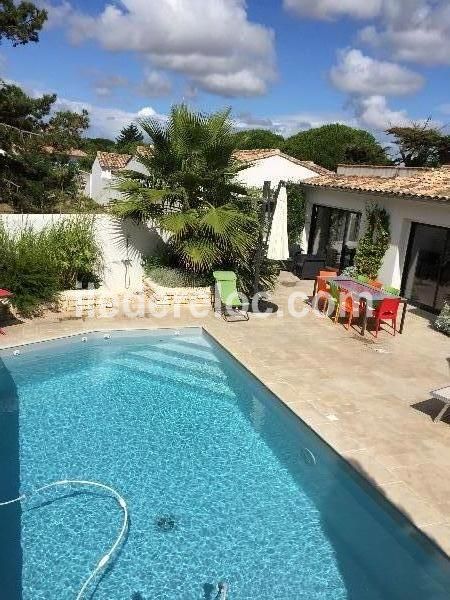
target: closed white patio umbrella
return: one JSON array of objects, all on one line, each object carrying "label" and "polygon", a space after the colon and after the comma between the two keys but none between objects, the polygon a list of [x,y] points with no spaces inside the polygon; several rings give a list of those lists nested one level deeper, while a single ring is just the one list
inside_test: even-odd
[{"label": "closed white patio umbrella", "polygon": [[279,192],[269,235],[267,257],[272,260],[287,260],[289,257],[288,238],[287,225],[287,193],[285,185],[282,185]]}]

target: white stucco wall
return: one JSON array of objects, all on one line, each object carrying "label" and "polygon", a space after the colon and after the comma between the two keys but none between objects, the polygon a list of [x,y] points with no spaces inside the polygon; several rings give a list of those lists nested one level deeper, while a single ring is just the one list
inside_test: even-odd
[{"label": "white stucco wall", "polygon": [[273,156],[255,161],[250,167],[239,172],[237,178],[239,182],[247,186],[262,188],[265,180],[270,181],[272,189],[277,186],[280,180],[296,182],[300,182],[311,177],[318,176],[316,173],[281,156]]},{"label": "white stucco wall", "polygon": [[[122,195],[116,190],[113,187],[117,180],[116,176],[109,170],[102,169],[97,158],[96,158],[92,166],[90,182],[90,191],[89,196],[101,205],[106,205],[110,200],[119,199]],[[147,170],[136,158],[132,158],[125,169],[136,171],[144,174],[148,174]]]},{"label": "white stucco wall", "polygon": [[[239,172],[237,179],[239,182],[249,187],[263,188],[264,181],[271,181],[271,187],[275,189],[280,180],[296,182],[300,182],[306,179],[318,175],[314,171],[297,164],[281,156],[273,156],[256,161],[249,167]],[[92,167],[90,187],[90,197],[100,204],[105,205],[112,199],[116,199],[120,197],[120,193],[112,188],[115,178],[111,171],[106,170],[102,170],[97,158]],[[147,174],[147,169],[133,157],[128,164],[127,169]]]},{"label": "white stucco wall", "polygon": [[365,209],[367,204],[374,202],[386,209],[390,216],[391,222],[391,242],[379,274],[379,279],[385,284],[400,288],[405,258],[412,222],[441,226],[450,228],[450,203],[437,202],[430,200],[413,200],[396,197],[388,197],[344,191],[337,191],[317,188],[317,189],[305,187],[306,201],[307,201],[305,227],[302,238],[302,247],[307,250],[311,223],[312,205],[317,204],[362,212],[360,235],[365,231]]},{"label": "white stucco wall", "polygon": [[[103,278],[102,288],[112,292],[117,292],[126,290],[139,291],[143,289],[143,277],[142,258],[147,255],[151,255],[162,241],[156,229],[150,226],[137,224],[131,220],[123,221],[118,220],[108,215],[93,215],[95,222],[96,238],[102,250],[104,262]],[[61,219],[72,217],[70,215],[33,214],[26,215],[11,214],[0,217],[9,229],[13,230],[27,225],[39,230],[48,225]]]}]

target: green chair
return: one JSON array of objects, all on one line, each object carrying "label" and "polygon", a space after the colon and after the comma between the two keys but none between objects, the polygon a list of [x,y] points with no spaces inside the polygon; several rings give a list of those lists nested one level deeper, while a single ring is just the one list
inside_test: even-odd
[{"label": "green chair", "polygon": [[[334,315],[334,322],[336,323],[339,317],[341,305],[341,292],[338,286],[331,280],[329,283],[329,292],[332,299],[333,299],[335,312]],[[327,308],[328,311],[328,305]]]},{"label": "green chair", "polygon": [[248,321],[249,319],[247,311],[243,309],[243,304],[237,290],[236,281],[237,278],[235,273],[231,271],[216,271],[212,273],[215,280],[215,305],[216,309],[220,307],[221,314],[225,320],[230,322],[243,320]]}]

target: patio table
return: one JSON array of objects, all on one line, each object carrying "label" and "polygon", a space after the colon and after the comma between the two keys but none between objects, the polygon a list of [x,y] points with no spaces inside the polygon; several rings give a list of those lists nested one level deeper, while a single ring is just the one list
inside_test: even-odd
[{"label": "patio table", "polygon": [[326,280],[332,281],[337,285],[340,290],[352,295],[353,298],[363,306],[363,319],[361,331],[361,335],[364,335],[367,327],[368,311],[370,307],[369,303],[376,304],[387,298],[398,298],[403,305],[403,309],[399,331],[400,334],[403,333],[407,307],[407,299],[400,296],[395,296],[389,293],[365,283],[363,283],[355,279],[343,276],[329,278]]}]

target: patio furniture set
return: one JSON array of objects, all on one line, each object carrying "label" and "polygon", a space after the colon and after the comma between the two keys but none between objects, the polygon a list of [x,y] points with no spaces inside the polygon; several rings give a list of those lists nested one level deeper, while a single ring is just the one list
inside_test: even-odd
[{"label": "patio furniture set", "polygon": [[337,323],[342,312],[347,318],[347,330],[351,326],[357,310],[361,321],[361,336],[365,334],[369,317],[375,319],[375,337],[377,337],[382,324],[387,321],[391,323],[394,335],[396,335],[399,309],[402,303],[403,307],[398,333],[403,332],[407,306],[407,300],[399,295],[399,291],[393,288],[384,288],[381,282],[368,280],[367,278],[353,278],[342,275],[338,276],[337,272],[329,271],[320,271],[315,281],[313,296],[319,309],[323,305],[322,312],[327,312],[331,302],[334,310],[334,322]]}]

